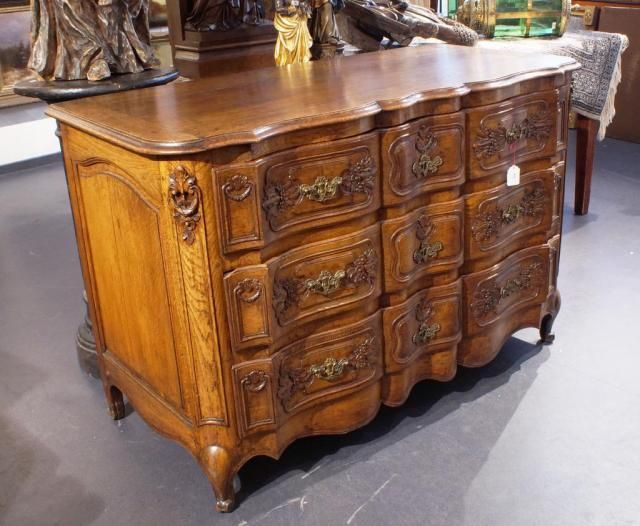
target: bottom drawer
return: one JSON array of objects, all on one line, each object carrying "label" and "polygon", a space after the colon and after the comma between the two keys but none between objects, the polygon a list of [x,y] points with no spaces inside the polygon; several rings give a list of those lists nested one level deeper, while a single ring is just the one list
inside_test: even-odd
[{"label": "bottom drawer", "polygon": [[[234,365],[234,376],[238,417],[242,435],[255,430],[265,431],[281,426],[294,414],[349,395],[379,380],[383,369],[382,348],[381,315],[377,313],[360,322],[336,329],[312,335],[287,346],[269,358]],[[379,397],[374,400],[366,400],[367,408],[379,405]]]},{"label": "bottom drawer", "polygon": [[461,338],[461,312],[462,286],[460,280],[448,285],[428,288],[415,294],[402,304],[386,308],[383,315],[385,342],[385,378],[383,384],[383,402],[388,405],[398,405],[403,404],[414,384],[423,379],[447,380],[452,378],[456,371],[457,346]]},{"label": "bottom drawer", "polygon": [[463,278],[465,313],[465,322],[463,332],[463,339],[459,351],[459,363],[470,366],[484,365],[494,357],[511,333],[526,327],[537,327],[540,321],[541,307],[549,295],[549,245],[543,245],[522,250],[510,256],[503,261],[484,271],[468,275]]}]

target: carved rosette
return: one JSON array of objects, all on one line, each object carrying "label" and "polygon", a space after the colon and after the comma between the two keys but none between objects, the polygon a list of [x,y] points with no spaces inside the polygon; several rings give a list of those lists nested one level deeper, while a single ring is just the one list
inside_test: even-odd
[{"label": "carved rosette", "polygon": [[441,325],[438,323],[430,323],[434,314],[433,305],[425,299],[424,299],[416,306],[416,319],[420,324],[417,331],[413,336],[412,340],[415,345],[422,345],[430,341],[435,338],[437,334],[441,329]]},{"label": "carved rosette", "polygon": [[494,127],[488,127],[483,124],[478,131],[476,141],[473,146],[476,157],[480,159],[488,159],[503,151],[507,145],[511,145],[523,139],[534,139],[539,142],[546,141],[550,134],[552,127],[552,122],[551,117],[548,111],[539,111],[528,116],[520,122],[514,123],[508,129],[501,123]]},{"label": "carved rosette", "polygon": [[253,370],[242,378],[241,382],[240,382],[244,389],[250,392],[256,393],[262,391],[268,383],[269,379],[269,375],[265,372],[261,370]]},{"label": "carved rosette", "polygon": [[280,371],[278,397],[286,408],[293,396],[300,392],[309,394],[308,390],[316,380],[331,382],[339,380],[349,371],[356,371],[371,368],[375,366],[373,358],[375,354],[375,338],[371,337],[362,342],[345,358],[337,359],[333,357],[326,358],[323,362],[300,368],[289,368],[285,366]]},{"label": "carved rosette", "polygon": [[173,170],[169,177],[169,200],[173,207],[173,216],[175,221],[182,229],[182,239],[189,245],[193,244],[195,238],[194,233],[201,219],[201,215],[199,210],[202,199],[202,195],[201,190],[198,186],[196,177],[190,174],[184,166],[178,165]]},{"label": "carved rosette", "polygon": [[240,202],[247,198],[251,193],[253,189],[253,184],[246,175],[234,175],[222,187],[225,196],[233,201]]},{"label": "carved rosette", "polygon": [[262,293],[263,287],[262,283],[260,280],[253,278],[248,278],[241,281],[236,285],[235,292],[236,296],[242,301],[246,303],[253,303],[259,299]]},{"label": "carved rosette", "polygon": [[374,191],[375,183],[376,165],[371,156],[367,155],[346,169],[341,174],[330,179],[324,176],[320,176],[311,184],[302,184],[295,178],[295,169],[291,169],[285,181],[272,181],[267,183],[264,190],[264,197],[262,206],[268,220],[272,221],[285,211],[295,206],[304,199],[321,203],[329,201],[340,195],[359,194],[371,195]]},{"label": "carved rosette", "polygon": [[491,314],[497,314],[497,310],[499,305],[503,300],[523,291],[529,290],[539,285],[543,276],[542,275],[543,265],[538,262],[527,265],[527,266],[521,269],[517,277],[509,279],[502,285],[495,281],[476,290],[471,308],[476,319],[481,319]]},{"label": "carved rosette", "polygon": [[483,213],[476,215],[473,220],[471,228],[474,239],[479,242],[488,241],[498,236],[503,227],[516,223],[519,219],[527,217],[536,219],[542,217],[545,211],[545,207],[549,200],[549,196],[541,185],[537,185],[536,187],[526,191],[520,200],[503,207],[496,207]]},{"label": "carved rosette", "polygon": [[436,137],[425,124],[419,128],[416,138],[415,147],[418,153],[417,158],[412,167],[412,172],[416,178],[424,178],[431,174],[435,174],[443,163],[442,157],[436,153],[438,142]]},{"label": "carved rosette", "polygon": [[374,249],[370,248],[343,269],[332,272],[325,270],[321,271],[316,278],[290,277],[275,280],[273,288],[273,296],[272,303],[277,319],[282,321],[288,310],[297,305],[309,294],[320,294],[328,297],[334,292],[343,288],[357,286],[364,283],[373,284],[376,279],[378,264],[378,256]]},{"label": "carved rosette", "polygon": [[418,220],[416,226],[416,236],[419,243],[418,247],[414,252],[413,257],[415,264],[422,264],[437,257],[440,251],[444,250],[444,246],[441,241],[429,242],[435,228],[431,220],[426,215],[421,215]]}]

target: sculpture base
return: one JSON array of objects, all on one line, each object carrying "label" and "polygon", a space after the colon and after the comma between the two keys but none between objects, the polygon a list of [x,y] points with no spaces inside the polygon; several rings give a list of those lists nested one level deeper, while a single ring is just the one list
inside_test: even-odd
[{"label": "sculpture base", "polygon": [[169,69],[152,69],[137,73],[116,75],[100,81],[76,80],[67,81],[63,80],[50,81],[34,80],[24,81],[15,85],[14,90],[16,94],[24,96],[38,98],[48,103],[52,103],[81,98],[166,84],[176,79],[179,74],[175,68]]}]

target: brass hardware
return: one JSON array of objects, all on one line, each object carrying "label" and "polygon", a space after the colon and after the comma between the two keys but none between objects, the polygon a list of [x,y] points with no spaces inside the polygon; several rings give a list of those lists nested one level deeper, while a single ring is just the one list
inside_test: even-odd
[{"label": "brass hardware", "polygon": [[519,292],[528,290],[537,285],[542,274],[542,264],[538,262],[529,265],[521,269],[517,277],[508,279],[502,286],[494,282],[477,290],[474,296],[474,301],[471,306],[476,318],[481,318],[486,316],[491,313],[497,313],[497,308],[501,301]]},{"label": "brass hardware", "polygon": [[505,208],[497,207],[476,216],[473,220],[471,228],[474,239],[479,242],[488,241],[499,234],[502,227],[513,224],[519,219],[523,217],[536,218],[542,218],[544,214],[546,204],[549,200],[549,197],[541,183],[537,183],[535,187],[527,191],[518,202],[508,204]]},{"label": "brass hardware", "polygon": [[441,326],[438,322],[430,325],[427,322],[420,324],[417,332],[413,335],[413,343],[417,345],[426,343],[432,340],[437,334],[441,330]]},{"label": "brass hardware", "polygon": [[334,272],[326,270],[321,271],[317,278],[313,279],[309,278],[286,277],[274,281],[272,304],[279,322],[282,322],[287,311],[293,306],[297,306],[306,295],[313,293],[328,296],[342,287],[355,286],[365,283],[371,284],[375,282],[378,266],[378,258],[375,250],[371,247],[345,267]]},{"label": "brass hardware", "polygon": [[477,134],[477,139],[473,146],[477,158],[487,159],[492,157],[503,151],[507,145],[511,145],[523,139],[534,139],[539,142],[546,141],[550,134],[552,126],[552,120],[548,111],[540,111],[527,116],[522,122],[512,124],[508,130],[501,122],[495,127],[488,127],[482,124]]},{"label": "brass hardware", "polygon": [[321,363],[299,368],[283,368],[280,375],[278,395],[286,410],[292,397],[298,392],[308,393],[308,389],[316,379],[331,382],[337,380],[349,371],[356,371],[371,368],[375,365],[373,359],[375,338],[371,337],[362,342],[346,357],[339,359],[328,357]]},{"label": "brass hardware", "polygon": [[419,154],[418,159],[413,163],[412,170],[413,174],[418,178],[424,178],[431,174],[435,174],[443,163],[443,158],[439,155],[431,156],[431,151],[437,147],[437,139],[433,133],[429,130],[427,126],[422,125],[417,134],[415,147]]},{"label": "brass hardware", "polygon": [[191,175],[182,165],[178,165],[173,170],[169,177],[169,200],[174,208],[173,217],[177,224],[182,227],[182,239],[189,245],[193,244],[195,238],[194,232],[201,218],[199,208],[202,197],[201,191],[197,184],[197,180],[195,176]]},{"label": "brass hardware", "polygon": [[343,270],[339,270],[334,273],[324,270],[319,275],[316,279],[309,279],[305,281],[305,289],[309,291],[327,296],[331,293],[341,288],[344,280],[346,276],[346,272]]},{"label": "brass hardware", "polygon": [[430,259],[436,258],[440,251],[444,250],[444,245],[440,240],[429,244],[429,238],[434,230],[434,226],[430,219],[427,216],[421,215],[417,223],[417,227],[416,236],[420,242],[419,247],[414,251],[413,258],[415,263],[420,264],[427,262]]},{"label": "brass hardware", "polygon": [[242,201],[250,195],[253,187],[253,185],[249,180],[247,176],[239,175],[235,175],[225,183],[222,188],[225,194],[228,198],[238,202]]},{"label": "brass hardware", "polygon": [[253,303],[258,300],[262,293],[263,286],[261,281],[252,277],[251,279],[245,279],[237,283],[235,290],[236,295],[245,303]]},{"label": "brass hardware", "polygon": [[335,380],[341,376],[349,362],[347,358],[336,360],[335,358],[329,357],[323,363],[310,366],[309,371],[314,377],[327,381],[331,381]]},{"label": "brass hardware", "polygon": [[338,176],[335,177],[330,180],[323,176],[317,178],[312,185],[302,184],[300,186],[300,194],[303,198],[306,197],[307,199],[319,202],[324,202],[335,197],[336,193],[342,182],[342,177]]},{"label": "brass hardware", "polygon": [[263,390],[268,382],[269,378],[268,374],[261,370],[254,370],[242,378],[241,385],[247,390],[251,392],[257,393]]}]

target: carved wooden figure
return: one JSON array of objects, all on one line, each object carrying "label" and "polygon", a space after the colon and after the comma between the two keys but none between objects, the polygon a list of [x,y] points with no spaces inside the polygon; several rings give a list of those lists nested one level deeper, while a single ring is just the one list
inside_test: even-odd
[{"label": "carved wooden figure", "polygon": [[109,77],[113,74],[138,73],[159,64],[151,47],[148,19],[149,0],[33,0],[32,5],[32,50],[29,65],[43,80],[101,80]]},{"label": "carved wooden figure", "polygon": [[[292,440],[308,435],[349,432],[373,419],[381,405],[401,406],[415,383],[424,379],[450,381],[459,365],[474,367],[489,363],[512,333],[524,327],[539,327],[542,341],[547,343],[560,305],[557,286],[571,72],[578,65],[567,57],[496,52],[436,44],[351,57],[301,68],[275,68],[107,96],[99,104],[80,100],[49,107],[49,113],[59,120],[79,250],[96,334],[104,392],[113,418],[123,418],[124,395],[148,423],[189,450],[205,471],[216,494],[217,510],[229,511],[234,503],[233,477],[244,463],[258,454],[277,458]],[[514,160],[522,170],[520,184],[507,187],[505,173]]]}]

